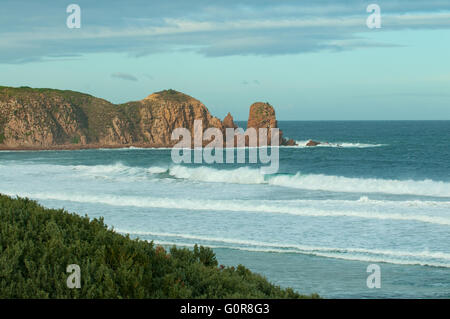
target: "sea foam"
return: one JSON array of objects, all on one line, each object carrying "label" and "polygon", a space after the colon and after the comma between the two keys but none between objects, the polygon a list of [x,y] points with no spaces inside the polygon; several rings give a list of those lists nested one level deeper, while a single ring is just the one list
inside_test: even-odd
[{"label": "sea foam", "polygon": [[[338,201],[334,201],[334,209],[321,209],[322,201],[318,200],[313,202],[313,205],[308,206],[302,205],[297,201],[261,201],[239,200],[223,200],[189,199],[180,198],[175,200],[172,198],[159,198],[131,196],[106,195],[97,195],[70,193],[28,193],[24,192],[17,194],[7,192],[3,193],[12,196],[16,195],[29,197],[33,199],[42,200],[51,200],[99,204],[123,207],[155,208],[174,209],[184,211],[204,211],[262,213],[273,214],[282,214],[307,217],[332,217],[336,218],[341,217],[366,219],[402,221],[410,221],[441,225],[450,226],[450,216],[434,215],[421,214],[421,210],[415,211],[407,211],[402,213],[396,212],[395,207],[388,209],[379,210],[367,205],[364,210],[353,210],[351,206],[345,207]],[[450,207],[449,202],[441,203]]]},{"label": "sea foam", "polygon": [[[150,236],[157,244],[176,245],[183,245],[190,246],[196,243],[203,242],[213,248],[223,248],[262,252],[308,254],[323,257],[350,260],[369,262],[382,262],[409,265],[419,265],[450,268],[450,253],[434,251],[407,251],[383,249],[371,249],[352,247],[326,247],[305,245],[288,243],[273,243],[250,240],[227,238],[186,234],[131,230],[116,229],[118,233],[140,236]],[[177,241],[167,241],[167,238],[186,240],[193,241],[194,243],[189,243]],[[166,238],[161,240],[160,238]]]},{"label": "sea foam", "polygon": [[190,181],[210,183],[245,184],[274,186],[306,190],[346,193],[369,194],[373,193],[403,195],[409,195],[439,197],[450,197],[450,183],[428,179],[420,180],[406,180],[339,176],[320,174],[304,174],[300,172],[293,174],[284,174],[264,175],[259,169],[246,166],[233,169],[219,169],[206,166],[198,167],[190,167],[181,165],[161,166],[156,165],[148,167],[129,166],[119,162],[114,164],[88,166],[90,165],[52,165],[48,164],[0,166],[1,169],[14,170],[24,173],[36,174],[35,172],[59,174],[78,176],[110,179],[119,178],[123,180],[129,179],[131,181],[137,177],[155,179],[168,177]]},{"label": "sea foam", "polygon": [[429,179],[420,181],[410,180],[377,179],[373,178],[355,178],[349,177],[318,174],[303,174],[299,172],[295,174],[280,174],[269,176],[265,176],[257,169],[245,167],[229,170],[223,169],[223,170],[206,167],[200,167],[194,168],[177,165],[168,169],[168,173],[173,177],[205,182],[216,182],[242,184],[267,184],[271,185],[291,188],[337,192],[364,193],[384,193],[402,195],[437,196],[438,197],[450,197],[450,183],[439,181],[434,181]]},{"label": "sea foam", "polygon": [[309,141],[310,140],[307,140],[303,141],[296,141],[296,142],[298,146],[297,147],[305,148],[309,148],[313,149],[317,147],[322,148],[322,147],[331,148],[365,148],[380,147],[387,146],[387,144],[374,144],[366,143],[344,142],[322,142],[316,146],[312,147],[306,146],[306,145]]}]

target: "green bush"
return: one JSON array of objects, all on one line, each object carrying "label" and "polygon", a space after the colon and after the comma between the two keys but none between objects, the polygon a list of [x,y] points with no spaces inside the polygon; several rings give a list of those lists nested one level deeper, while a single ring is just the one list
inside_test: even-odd
[{"label": "green bush", "polygon": [[[254,274],[243,266],[231,267],[218,266],[216,258],[212,250],[208,248],[195,246],[193,250],[172,247],[168,253],[163,247],[137,239],[133,240],[108,229],[102,219],[91,219],[61,210],[47,209],[28,199],[14,199],[0,194],[0,298],[301,298],[318,296],[302,296],[290,289],[283,289],[270,283],[260,275]],[[78,264],[81,270],[81,289],[68,289],[66,282],[69,274],[65,271],[68,264]]]},{"label": "green bush", "polygon": [[80,137],[78,136],[74,136],[73,138],[72,136],[71,143],[74,144],[79,144],[80,142]]}]

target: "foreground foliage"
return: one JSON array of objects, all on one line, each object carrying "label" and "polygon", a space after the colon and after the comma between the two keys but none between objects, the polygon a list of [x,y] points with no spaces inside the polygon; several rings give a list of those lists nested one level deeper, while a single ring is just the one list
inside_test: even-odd
[{"label": "foreground foliage", "polygon": [[[108,229],[101,218],[92,220],[61,210],[47,209],[28,199],[14,199],[0,194],[0,298],[295,298],[312,297],[299,295],[291,289],[282,289],[269,283],[265,278],[250,271],[240,264],[237,268],[219,266],[212,249],[197,246],[192,250],[173,247],[168,252],[162,247],[144,241],[123,236]],[[66,282],[69,274],[65,271],[68,264],[78,264],[81,269],[81,289],[68,289]]]}]

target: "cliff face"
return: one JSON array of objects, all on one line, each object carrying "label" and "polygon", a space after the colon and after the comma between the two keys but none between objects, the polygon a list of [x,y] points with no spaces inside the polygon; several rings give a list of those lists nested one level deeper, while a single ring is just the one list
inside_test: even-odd
[{"label": "cliff face", "polygon": [[[251,105],[247,125],[248,128],[253,128],[257,129],[263,128],[267,129],[267,144],[271,144],[271,129],[278,127],[276,119],[275,112],[272,106],[267,103],[257,102]],[[258,140],[258,145],[262,142]],[[281,135],[280,140],[281,142]]]},{"label": "cliff face", "polygon": [[[193,132],[194,120],[202,120],[203,129],[214,127],[223,131],[228,127],[236,127],[230,114],[225,118],[223,123],[217,118],[211,115],[207,108],[199,101],[185,94],[172,90],[168,90],[155,93],[140,101],[116,105],[104,100],[89,95],[76,92],[45,89],[18,88],[0,87],[0,148],[69,148],[92,147],[117,147],[129,145],[134,145],[146,147],[169,147],[175,144],[171,139],[172,132],[175,128],[184,127]],[[255,109],[255,116],[249,117],[249,127],[276,127],[276,121],[273,109],[260,113],[258,108],[252,106],[251,110]]]},{"label": "cliff face", "polygon": [[222,123],[224,128],[237,128],[237,126],[234,122],[234,120],[231,114],[229,112],[226,117],[224,119]]},{"label": "cliff face", "polygon": [[186,127],[190,132],[194,132],[194,120],[202,120],[202,124],[204,129],[212,127],[222,129],[222,122],[217,118],[212,116],[203,103],[187,95],[171,90],[152,94],[140,102],[141,106],[139,107],[140,119],[138,126],[145,137],[150,143],[160,145],[172,145],[171,136],[172,132],[175,128]]},{"label": "cliff face", "polygon": [[[268,103],[257,102],[251,105],[247,125],[248,128],[256,128],[254,129],[267,128],[267,144],[270,145],[272,144],[271,137],[271,130],[278,127],[274,108]],[[279,129],[279,138],[278,145],[288,145],[292,146],[297,144],[292,139],[286,140],[283,136],[283,132]],[[259,140],[257,144],[262,144]]]}]

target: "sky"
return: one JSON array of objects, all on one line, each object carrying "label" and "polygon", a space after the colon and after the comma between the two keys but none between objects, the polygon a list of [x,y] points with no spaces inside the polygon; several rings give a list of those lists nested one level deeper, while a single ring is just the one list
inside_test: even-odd
[{"label": "sky", "polygon": [[[156,91],[173,88],[201,100],[215,116],[222,118],[229,112],[238,120],[247,120],[250,105],[256,101],[269,102],[274,106],[278,120],[450,120],[450,0],[407,1],[403,0],[364,1],[356,0],[256,0],[246,1],[224,0],[119,0],[0,0],[0,85],[42,87],[80,91],[118,103],[139,100]],[[81,28],[68,28],[66,8],[71,4],[77,4],[81,10]],[[366,21],[373,12],[366,12],[369,4],[377,4],[381,11],[381,28],[368,28]]]}]

